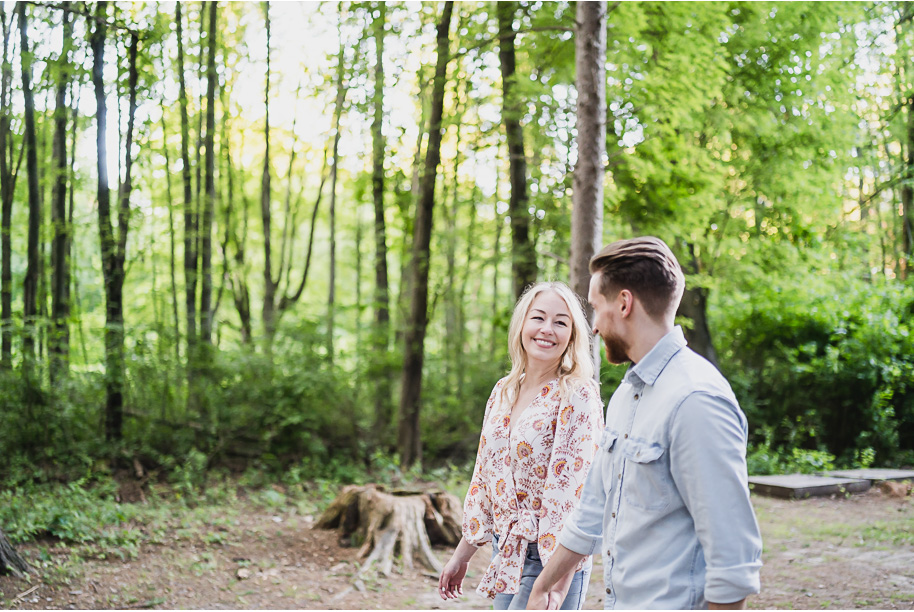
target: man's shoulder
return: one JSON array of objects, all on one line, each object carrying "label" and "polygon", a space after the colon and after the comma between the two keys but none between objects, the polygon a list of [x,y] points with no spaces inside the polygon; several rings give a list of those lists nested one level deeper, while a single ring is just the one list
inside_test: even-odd
[{"label": "man's shoulder", "polygon": [[689,395],[693,393],[705,393],[724,396],[735,401],[735,397],[728,381],[715,365],[688,347],[684,347],[672,357],[658,378],[656,385],[668,386],[677,389],[683,395]]}]

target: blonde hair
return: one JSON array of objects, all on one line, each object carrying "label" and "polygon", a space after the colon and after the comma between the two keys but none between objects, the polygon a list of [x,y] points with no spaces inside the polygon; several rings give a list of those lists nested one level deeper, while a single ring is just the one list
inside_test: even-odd
[{"label": "blonde hair", "polygon": [[594,371],[591,349],[591,336],[581,298],[575,294],[569,286],[562,282],[540,282],[530,286],[517,301],[509,327],[509,339],[508,346],[512,367],[504,382],[501,391],[501,400],[513,402],[518,395],[527,364],[527,355],[522,342],[522,329],[529,310],[536,297],[545,292],[552,292],[558,295],[566,304],[570,312],[572,321],[570,339],[565,351],[561,358],[558,371],[559,387],[562,401],[593,379]]}]

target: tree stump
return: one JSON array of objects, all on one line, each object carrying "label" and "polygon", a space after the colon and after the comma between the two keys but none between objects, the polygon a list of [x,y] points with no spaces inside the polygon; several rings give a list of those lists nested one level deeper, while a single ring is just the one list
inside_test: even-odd
[{"label": "tree stump", "polygon": [[15,550],[10,543],[2,529],[0,529],[0,575],[7,575],[11,574],[17,578],[21,578],[30,571],[30,567]]},{"label": "tree stump", "polygon": [[349,540],[350,544],[361,544],[358,556],[365,559],[358,574],[366,573],[376,562],[382,575],[390,576],[395,552],[399,550],[404,565],[412,570],[414,552],[424,565],[434,572],[440,572],[442,566],[431,550],[431,546],[437,544],[455,546],[461,538],[462,506],[456,497],[441,491],[398,490],[387,492],[382,485],[370,484],[362,486],[347,485],[316,522],[315,527],[323,529],[338,529],[342,541]]}]

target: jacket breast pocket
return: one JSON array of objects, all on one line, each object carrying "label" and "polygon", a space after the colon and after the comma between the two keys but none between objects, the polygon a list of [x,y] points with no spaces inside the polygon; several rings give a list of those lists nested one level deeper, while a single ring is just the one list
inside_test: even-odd
[{"label": "jacket breast pocket", "polygon": [[599,460],[603,469],[603,481],[606,492],[612,491],[615,485],[614,472],[614,465],[616,465],[614,458],[616,451],[617,441],[619,437],[618,433],[605,429],[602,433],[599,444]]},{"label": "jacket breast pocket", "polygon": [[663,446],[645,441],[630,438],[625,440],[620,449],[626,461],[625,472],[622,488],[623,497],[629,505],[645,510],[658,511],[665,509],[670,503],[671,497],[672,481],[668,463],[668,454]]},{"label": "jacket breast pocket", "polygon": [[599,444],[601,451],[605,452],[612,453],[618,437],[618,433],[604,428]]}]

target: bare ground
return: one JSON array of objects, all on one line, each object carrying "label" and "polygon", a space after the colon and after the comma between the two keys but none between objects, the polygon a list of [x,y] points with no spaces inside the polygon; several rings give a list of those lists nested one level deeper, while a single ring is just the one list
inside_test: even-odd
[{"label": "bare ground", "polygon": [[[141,545],[134,559],[76,559],[72,549],[51,541],[20,546],[20,552],[41,568],[31,580],[0,577],[0,604],[9,609],[238,609],[486,609],[491,605],[472,591],[489,561],[484,551],[473,559],[464,596],[458,601],[442,602],[436,594],[436,576],[423,568],[402,569],[390,578],[359,576],[355,549],[339,547],[334,533],[310,529],[315,518],[293,506],[270,510],[240,500],[232,513],[200,530],[174,530],[174,537],[155,538]],[[914,609],[914,498],[893,498],[874,490],[859,496],[789,501],[753,496],[765,543],[762,593],[750,599],[751,608],[832,609]],[[602,609],[601,565],[597,562],[585,608]],[[438,549],[438,556],[444,561],[451,551]]]}]

